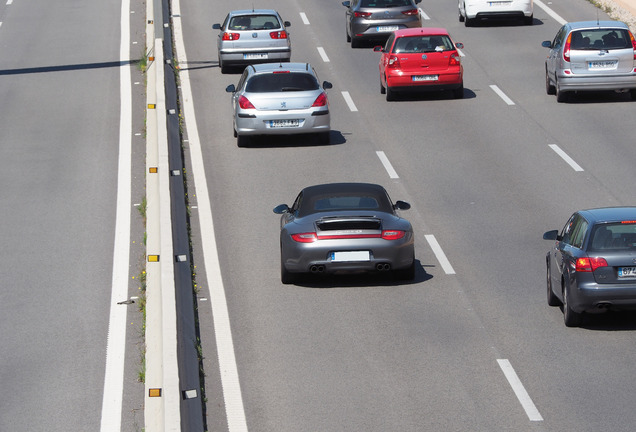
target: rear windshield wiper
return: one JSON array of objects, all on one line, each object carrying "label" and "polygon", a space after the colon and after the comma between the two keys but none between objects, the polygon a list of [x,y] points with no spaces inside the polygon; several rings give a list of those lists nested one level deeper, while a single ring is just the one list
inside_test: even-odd
[{"label": "rear windshield wiper", "polygon": [[305,89],[298,87],[285,87],[281,88],[282,93],[283,92],[294,91],[305,91]]}]

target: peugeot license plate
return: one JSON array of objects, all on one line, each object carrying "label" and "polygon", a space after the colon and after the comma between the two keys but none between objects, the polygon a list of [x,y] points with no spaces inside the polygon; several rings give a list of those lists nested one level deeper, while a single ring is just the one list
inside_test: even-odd
[{"label": "peugeot license plate", "polygon": [[332,252],[330,257],[332,262],[349,262],[370,261],[370,251],[343,251],[341,252]]},{"label": "peugeot license plate", "polygon": [[300,119],[289,119],[287,120],[273,120],[269,121],[269,126],[272,128],[296,127],[299,127],[300,123]]},{"label": "peugeot license plate", "polygon": [[438,79],[438,75],[424,75],[420,76],[412,76],[412,81],[437,81]]},{"label": "peugeot license plate", "polygon": [[619,267],[618,270],[618,277],[621,278],[635,278],[636,276],[636,267]]}]

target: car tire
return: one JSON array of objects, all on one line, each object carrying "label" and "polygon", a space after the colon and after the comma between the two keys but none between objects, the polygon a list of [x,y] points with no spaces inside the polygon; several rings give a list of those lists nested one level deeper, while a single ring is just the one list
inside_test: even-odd
[{"label": "car tire", "polygon": [[346,41],[347,43],[351,43],[351,36],[349,34],[348,30],[346,30]]},{"label": "car tire", "polygon": [[463,82],[460,87],[456,89],[453,90],[453,97],[456,99],[462,99],[464,96],[464,89]]},{"label": "car tire", "polygon": [[351,48],[359,48],[361,46],[361,42],[357,39],[353,38],[351,38]]},{"label": "car tire", "polygon": [[380,85],[380,94],[385,94],[386,92],[386,90],[381,80]]},{"label": "car tire", "polygon": [[295,274],[292,273],[287,270],[284,265],[281,258],[281,282],[286,285],[294,283],[296,279]]},{"label": "car tire", "polygon": [[415,260],[413,260],[412,264],[408,267],[404,269],[395,270],[394,273],[394,277],[396,280],[407,281],[413,280],[415,277]]},{"label": "car tire", "polygon": [[524,19],[523,20],[525,25],[533,25],[533,19],[534,21],[533,15],[532,15],[528,17],[524,17]]},{"label": "car tire", "polygon": [[554,293],[552,289],[551,276],[550,268],[548,263],[546,261],[546,267],[547,289],[547,302],[549,306],[560,306],[561,304],[560,300],[559,299]]},{"label": "car tire", "polygon": [[471,19],[467,17],[466,16],[464,21],[465,27],[472,27],[474,23],[474,19]]},{"label": "car tire", "polygon": [[552,95],[556,94],[556,90],[555,86],[551,84],[548,72],[546,67],[545,78],[546,92],[548,95]]},{"label": "car tire", "polygon": [[465,20],[464,16],[461,14],[461,10],[458,15],[459,22],[464,22]]},{"label": "car tire", "polygon": [[237,146],[241,148],[247,147],[249,141],[249,137],[242,135],[237,135]]},{"label": "car tire", "polygon": [[222,74],[227,74],[229,71],[228,67],[219,56],[219,67],[221,71]]},{"label": "car tire", "polygon": [[581,325],[582,319],[582,313],[578,313],[573,311],[570,306],[569,301],[569,291],[568,287],[564,287],[563,292],[563,306],[564,322],[567,327],[577,327]]},{"label": "car tire", "polygon": [[631,89],[630,91],[631,99],[634,101],[636,101],[636,89]]},{"label": "car tire", "polygon": [[555,83],[555,91],[557,102],[562,103],[566,102],[569,98],[569,96],[568,92],[560,91],[558,83]]},{"label": "car tire", "polygon": [[391,89],[391,88],[387,86],[386,89],[386,100],[389,101],[394,101],[395,99],[395,91]]}]

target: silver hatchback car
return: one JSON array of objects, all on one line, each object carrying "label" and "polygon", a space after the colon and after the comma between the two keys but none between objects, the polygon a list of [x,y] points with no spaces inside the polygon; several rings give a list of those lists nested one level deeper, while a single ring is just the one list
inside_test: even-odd
[{"label": "silver hatchback car", "polygon": [[386,40],[395,30],[407,28],[421,27],[421,18],[419,10],[416,5],[422,0],[349,0],[341,2],[346,8],[346,37],[352,48],[359,47],[362,40]]},{"label": "silver hatchback car", "polygon": [[636,100],[636,42],[632,33],[624,22],[617,21],[588,21],[567,23],[559,30],[553,41],[544,41],[541,45],[550,49],[545,65],[545,75],[546,93],[556,94],[558,102],[566,102],[571,92],[586,91],[611,90],[619,92],[630,91],[632,99]]},{"label": "silver hatchback car", "polygon": [[291,55],[291,44],[288,29],[291,23],[283,20],[276,10],[260,9],[255,10],[237,10],[229,13],[222,24],[214,24],[212,28],[220,30],[217,43],[219,64],[222,73],[226,73],[231,66],[243,66],[255,63],[277,61],[290,61]]},{"label": "silver hatchback car", "polygon": [[309,63],[268,63],[247,66],[237,85],[231,84],[225,90],[232,93],[233,123],[234,133],[239,147],[244,147],[249,137],[256,135],[284,135],[310,133],[318,134],[321,143],[329,144],[330,118],[328,99],[325,90],[331,88],[332,84],[326,81],[320,84],[315,71]]}]

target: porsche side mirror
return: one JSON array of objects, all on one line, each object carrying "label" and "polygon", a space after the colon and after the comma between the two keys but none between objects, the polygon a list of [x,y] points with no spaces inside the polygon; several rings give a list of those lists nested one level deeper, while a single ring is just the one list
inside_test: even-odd
[{"label": "porsche side mirror", "polygon": [[399,200],[395,202],[394,207],[396,209],[403,210],[407,210],[411,208],[411,206],[409,203]]},{"label": "porsche side mirror", "polygon": [[276,214],[281,214],[288,213],[290,210],[289,206],[286,204],[280,204],[273,209],[273,212]]}]

